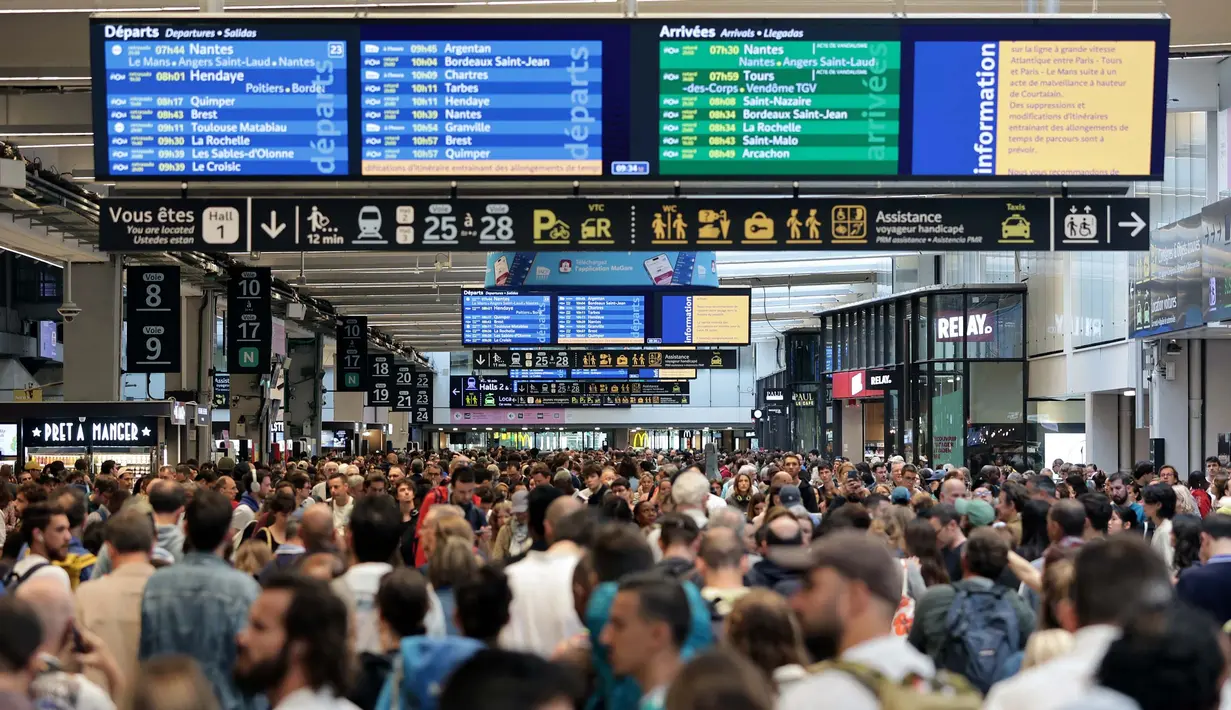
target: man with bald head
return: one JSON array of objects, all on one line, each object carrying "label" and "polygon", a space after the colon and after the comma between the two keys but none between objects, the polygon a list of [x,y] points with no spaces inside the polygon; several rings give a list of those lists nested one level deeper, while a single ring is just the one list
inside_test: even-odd
[{"label": "man with bald head", "polygon": [[941,486],[939,494],[939,502],[943,504],[953,505],[957,499],[965,497],[967,492],[966,485],[963,479],[954,477],[946,479]]},{"label": "man with bald head", "polygon": [[[123,676],[110,652],[97,636],[85,629],[74,632],[74,598],[72,592],[58,580],[36,576],[15,589],[16,598],[30,603],[38,617],[43,631],[42,642],[38,650],[39,658],[49,670],[36,677],[29,687],[35,707],[67,707],[58,703],[65,698],[77,698],[73,708],[112,709],[116,706],[106,691],[80,673],[64,671],[65,667],[86,663],[88,668],[102,673],[116,697],[123,697]],[[75,648],[75,638],[79,638],[83,650]]]},{"label": "man with bald head", "polygon": [[543,524],[549,547],[546,551],[530,550],[522,560],[508,566],[505,571],[512,596],[509,612],[510,620],[501,633],[499,640],[501,648],[538,653],[548,659],[561,643],[583,632],[584,627],[576,612],[573,597],[573,578],[575,569],[594,533],[595,521],[586,506],[575,498],[558,494],[548,505]]}]

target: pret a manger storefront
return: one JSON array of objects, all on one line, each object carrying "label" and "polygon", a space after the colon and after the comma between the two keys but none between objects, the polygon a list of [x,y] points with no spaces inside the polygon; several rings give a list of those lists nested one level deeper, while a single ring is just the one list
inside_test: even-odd
[{"label": "pret a manger storefront", "polygon": [[1026,289],[1022,284],[979,287],[922,289],[819,313],[822,328],[787,332],[788,366],[795,445],[806,450],[816,448],[828,455],[855,459],[898,454],[918,464],[980,466],[991,462],[1038,469],[1037,454],[1028,444],[1026,421],[1026,369],[1025,353]]}]

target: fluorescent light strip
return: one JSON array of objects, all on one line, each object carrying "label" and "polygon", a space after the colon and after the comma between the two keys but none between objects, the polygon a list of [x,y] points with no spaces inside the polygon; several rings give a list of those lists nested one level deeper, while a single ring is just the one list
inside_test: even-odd
[{"label": "fluorescent light strip", "polygon": [[[0,76],[0,83],[5,82],[28,82],[51,81],[90,81],[92,77],[86,76],[15,76],[11,77],[5,76]],[[0,10],[0,15],[6,11]]]},{"label": "fluorescent light strip", "polygon": [[7,251],[48,265],[54,267],[63,269],[65,264],[49,260],[46,258],[33,255],[10,247],[6,245],[0,245],[0,251]]},{"label": "fluorescent light strip", "polygon": [[36,144],[30,145],[18,143],[17,147],[21,149],[35,149],[64,148],[87,147],[93,147],[94,143],[75,143],[53,144]]},{"label": "fluorescent light strip", "polygon": [[[353,2],[294,4],[261,3],[257,4],[227,4],[226,9],[230,11],[274,10],[304,10],[317,9],[326,10],[385,9],[439,7],[471,7],[517,5],[569,5],[618,4],[612,0],[494,0],[468,1],[459,2]],[[147,13],[170,12],[200,12],[199,5],[110,8],[40,8],[0,9],[0,14],[28,15],[41,14]],[[660,2],[665,0],[639,0],[643,2]]]},{"label": "fluorescent light strip", "polygon": [[25,137],[73,137],[92,136],[93,134],[89,132],[30,132],[26,133],[0,133],[0,138]]}]

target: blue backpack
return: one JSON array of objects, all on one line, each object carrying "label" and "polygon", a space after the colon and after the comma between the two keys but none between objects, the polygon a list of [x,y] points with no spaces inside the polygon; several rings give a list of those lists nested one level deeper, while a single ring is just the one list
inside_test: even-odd
[{"label": "blue backpack", "polygon": [[958,588],[946,618],[946,640],[941,653],[939,666],[963,676],[984,695],[998,678],[1007,660],[1020,650],[1020,631],[1016,612],[1007,595],[1015,592],[1002,587],[994,586],[987,589]]},{"label": "blue backpack", "polygon": [[436,710],[440,692],[453,671],[485,646],[478,640],[462,637],[431,638],[423,636],[414,636],[401,639],[398,655],[394,658],[392,668],[376,704],[376,710]]}]

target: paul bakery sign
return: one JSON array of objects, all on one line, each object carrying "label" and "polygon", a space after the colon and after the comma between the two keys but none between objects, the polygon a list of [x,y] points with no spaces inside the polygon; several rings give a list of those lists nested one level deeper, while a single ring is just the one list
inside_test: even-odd
[{"label": "paul bakery sign", "polygon": [[988,342],[994,340],[995,334],[995,326],[994,313],[990,311],[970,311],[964,317],[960,311],[948,312],[942,312],[936,317],[934,326],[936,335],[936,342],[960,342],[964,340],[971,342]]},{"label": "paul bakery sign", "polygon": [[158,441],[157,417],[99,418],[78,417],[54,419],[23,419],[24,447],[72,447],[95,446],[139,447],[154,447]]}]

